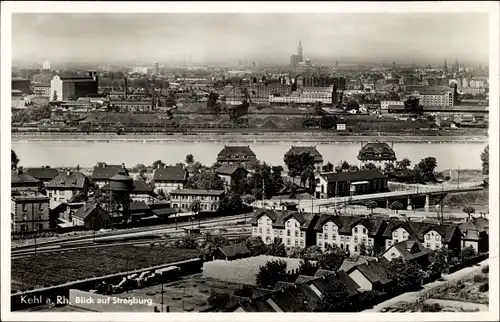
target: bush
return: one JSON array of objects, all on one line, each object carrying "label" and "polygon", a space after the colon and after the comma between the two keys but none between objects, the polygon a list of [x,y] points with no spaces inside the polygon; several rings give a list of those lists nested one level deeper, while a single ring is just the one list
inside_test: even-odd
[{"label": "bush", "polygon": [[422,311],[423,312],[440,312],[442,311],[442,307],[437,303],[433,304],[423,304]]},{"label": "bush", "polygon": [[484,275],[476,275],[473,277],[473,281],[476,283],[480,283],[488,281],[488,277]]},{"label": "bush", "polygon": [[482,292],[488,292],[489,290],[489,283],[487,282],[483,284],[479,287],[479,291]]},{"label": "bush", "polygon": [[486,266],[482,268],[481,271],[481,272],[485,274],[489,273],[489,266]]}]

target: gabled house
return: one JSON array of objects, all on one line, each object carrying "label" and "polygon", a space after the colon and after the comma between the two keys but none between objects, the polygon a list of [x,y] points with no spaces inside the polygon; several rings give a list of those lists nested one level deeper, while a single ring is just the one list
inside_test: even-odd
[{"label": "gabled house", "polygon": [[248,175],[248,171],[244,168],[240,166],[236,165],[223,165],[216,170],[216,174],[222,179],[224,183],[224,187],[226,191],[230,191],[233,185],[237,185],[241,182],[244,182]]},{"label": "gabled house", "polygon": [[422,243],[417,240],[413,239],[414,240],[406,240],[395,244],[388,248],[382,255],[385,258],[390,262],[394,259],[401,258],[405,261],[409,262],[414,261],[420,264],[424,268],[428,266],[429,262],[429,255],[430,251],[426,249]]},{"label": "gabled house", "polygon": [[94,168],[91,178],[92,178],[92,182],[100,188],[102,188],[105,184],[109,183],[109,179],[121,173],[128,176],[129,174],[124,164],[120,165],[109,165],[105,163],[99,162]]},{"label": "gabled house", "polygon": [[366,194],[384,192],[388,191],[387,180],[388,182],[387,176],[378,170],[366,170],[343,172],[339,172],[319,173],[315,175],[316,186],[315,190],[316,198],[330,198],[338,196],[344,196]]},{"label": "gabled house", "polygon": [[47,194],[50,199],[51,206],[58,204],[62,202],[67,202],[77,195],[82,194],[86,195],[88,192],[90,183],[88,178],[84,174],[80,172],[62,171],[52,180],[46,185]]},{"label": "gabled house", "polygon": [[273,242],[275,238],[280,238],[286,247],[299,247],[303,248],[311,245],[315,245],[315,238],[313,228],[318,217],[311,214],[303,214],[296,211],[278,211],[267,209],[256,211],[251,221],[253,237],[260,237],[264,242],[268,244]]},{"label": "gabled house", "polygon": [[397,160],[396,155],[394,151],[387,143],[381,142],[372,142],[364,145],[361,149],[358,154],[358,160],[365,163],[371,162],[377,165],[387,162],[393,162]]},{"label": "gabled house", "polygon": [[161,190],[166,194],[170,194],[171,191],[179,189],[183,189],[188,177],[188,173],[187,170],[180,166],[160,166],[153,172],[153,182],[154,190],[157,194]]},{"label": "gabled house", "polygon": [[217,154],[217,162],[228,165],[236,165],[240,164],[244,165],[247,163],[257,161],[255,153],[251,150],[249,146],[226,146]]},{"label": "gabled house", "polygon": [[349,271],[346,272],[349,276],[355,283],[359,285],[358,291],[368,291],[375,290],[382,291],[387,289],[390,285],[391,281],[388,276],[387,269],[380,261],[376,260],[374,261],[369,261],[363,264],[352,267]]},{"label": "gabled house", "polygon": [[93,230],[108,229],[111,227],[111,218],[108,212],[101,208],[98,204],[94,203],[86,203],[79,208],[76,212],[71,215],[74,226],[83,226],[87,229]]},{"label": "gabled house", "polygon": [[325,249],[326,244],[336,245],[341,249],[346,251],[354,255],[360,253],[360,244],[364,244],[368,248],[382,248],[383,239],[382,235],[387,225],[386,221],[378,217],[369,218],[358,216],[339,216],[327,214],[323,214],[319,218],[314,228],[316,235],[316,243],[320,248]]},{"label": "gabled house", "polygon": [[57,169],[46,167],[42,167],[40,168],[28,168],[26,169],[26,173],[34,178],[39,180],[44,184],[46,184],[56,177],[59,173],[59,170]]},{"label": "gabled house", "polygon": [[478,253],[488,252],[489,246],[489,223],[488,219],[480,217],[475,217],[460,225],[459,228],[462,233],[462,249],[470,246]]},{"label": "gabled house", "polygon": [[[321,171],[323,166],[323,161],[324,163],[323,157],[316,148],[315,146],[292,146],[285,154],[284,158],[285,164],[286,167],[286,161],[288,156],[294,156],[308,153],[307,154],[311,155],[314,159],[314,164],[316,171]],[[285,171],[289,171],[286,168]]]},{"label": "gabled house", "polygon": [[11,171],[11,191],[31,191],[36,192],[40,190],[42,185],[41,181],[24,172],[22,168],[18,168]]}]

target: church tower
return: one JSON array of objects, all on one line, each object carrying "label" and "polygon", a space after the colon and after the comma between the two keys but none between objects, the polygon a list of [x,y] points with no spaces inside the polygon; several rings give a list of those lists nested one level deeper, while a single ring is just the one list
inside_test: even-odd
[{"label": "church tower", "polygon": [[302,45],[300,40],[299,39],[298,49],[297,51],[299,62],[303,62],[304,61],[303,56],[303,50]]}]

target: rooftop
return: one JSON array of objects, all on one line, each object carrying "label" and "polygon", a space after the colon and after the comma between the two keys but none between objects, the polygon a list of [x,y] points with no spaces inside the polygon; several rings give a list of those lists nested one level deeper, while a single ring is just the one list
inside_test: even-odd
[{"label": "rooftop", "polygon": [[364,180],[383,179],[387,177],[381,171],[374,169],[376,170],[361,170],[357,171],[339,172],[324,173],[320,173],[320,176],[324,178],[328,183],[340,182],[349,181],[360,181]]},{"label": "rooftop", "polygon": [[79,172],[73,172],[67,171],[69,172],[61,172],[52,180],[47,184],[47,189],[83,189],[88,179],[83,173]]},{"label": "rooftop", "polygon": [[153,180],[156,181],[168,181],[183,182],[187,179],[188,173],[183,167],[179,166],[169,166],[165,167],[160,167],[155,170],[153,174]]},{"label": "rooftop", "polygon": [[223,190],[211,190],[191,189],[177,189],[170,192],[171,195],[193,195],[214,196],[220,196],[224,194],[226,192]]}]

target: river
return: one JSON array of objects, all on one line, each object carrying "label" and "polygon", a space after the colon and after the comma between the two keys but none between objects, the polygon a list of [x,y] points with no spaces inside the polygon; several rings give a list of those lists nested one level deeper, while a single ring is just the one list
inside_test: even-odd
[{"label": "river", "polygon": [[[121,141],[111,139],[107,141],[77,140],[43,140],[13,139],[12,146],[21,161],[20,165],[26,167],[49,165],[53,167],[63,167],[68,166],[92,167],[98,162],[105,162],[109,164],[119,164],[124,163],[129,167],[139,164],[151,165],[155,160],[161,160],[169,165],[184,161],[187,154],[193,154],[195,160],[208,165],[214,163],[217,155],[225,145],[237,145],[225,141],[199,137],[197,141],[149,141],[145,140]],[[394,142],[393,147],[399,160],[407,156],[413,164],[428,156],[436,157],[438,164],[438,170],[454,168],[469,169],[481,169],[480,155],[487,143],[483,142],[468,142],[420,143]],[[258,159],[269,164],[283,165],[283,155],[293,145],[314,145],[308,142],[286,141],[275,142],[261,141],[257,140],[247,143],[256,154]],[[335,164],[342,160],[357,164],[357,156],[362,143],[346,142],[327,143],[323,142],[316,144],[317,149],[323,156],[325,163],[329,161]]]}]

